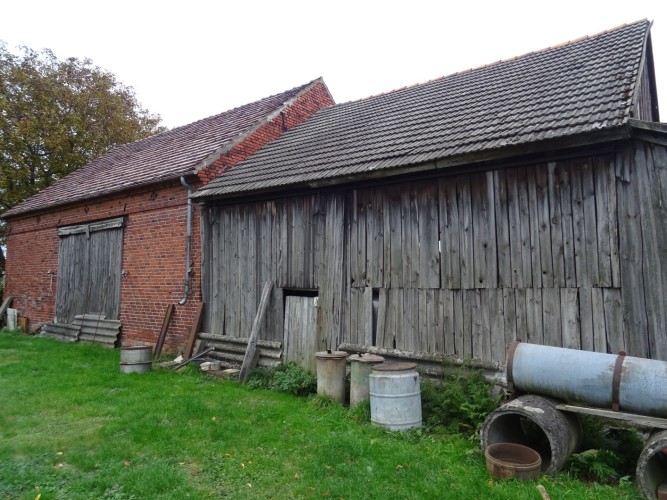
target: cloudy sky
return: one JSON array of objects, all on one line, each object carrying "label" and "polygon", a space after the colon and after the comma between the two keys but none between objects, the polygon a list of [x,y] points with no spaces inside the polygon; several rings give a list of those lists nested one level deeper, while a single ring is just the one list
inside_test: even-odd
[{"label": "cloudy sky", "polygon": [[354,100],[545,48],[645,18],[654,21],[652,34],[660,102],[663,106],[662,121],[667,121],[667,2],[663,0],[561,0],[557,2],[513,0],[497,1],[400,1],[340,0],[329,2],[289,0],[217,1],[190,0],[183,2],[141,0],[104,2],[90,0],[24,0],[3,2],[0,18],[0,38],[11,47],[23,44],[35,49],[50,48],[60,60],[67,57],[90,58],[97,65],[115,74],[120,81],[132,87],[144,108],[160,115],[168,128],[182,125],[293,87],[322,76],[337,102]]}]

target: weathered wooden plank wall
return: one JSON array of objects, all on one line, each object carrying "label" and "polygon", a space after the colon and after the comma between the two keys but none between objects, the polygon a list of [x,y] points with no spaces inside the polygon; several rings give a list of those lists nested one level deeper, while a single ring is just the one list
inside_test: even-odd
[{"label": "weathered wooden plank wall", "polygon": [[122,221],[115,219],[113,224],[98,223],[73,227],[61,228],[60,233],[56,310],[57,321],[61,323],[71,323],[76,315],[84,314],[89,312],[104,313],[108,319],[118,319],[120,303],[120,288],[122,257]]},{"label": "weathered wooden plank wall", "polygon": [[209,208],[204,231],[204,292],[214,299],[209,311],[207,330],[241,336],[247,336],[263,281],[274,280],[277,287],[273,310],[261,339],[283,340],[282,296],[300,288],[318,291],[317,346],[335,348],[340,342],[412,351],[440,353],[503,364],[507,344],[515,339],[551,345],[667,359],[665,296],[667,279],[667,155],[664,147],[637,143],[618,153],[567,160],[390,185],[318,193],[286,199]]}]

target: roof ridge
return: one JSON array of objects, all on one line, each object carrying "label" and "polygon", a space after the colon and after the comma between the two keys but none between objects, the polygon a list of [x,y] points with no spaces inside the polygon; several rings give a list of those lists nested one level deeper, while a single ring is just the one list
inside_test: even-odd
[{"label": "roof ridge", "polygon": [[413,84],[404,86],[357,99],[353,99],[342,104],[354,103],[361,102],[415,88],[425,86],[431,83],[443,80],[457,76],[469,74],[484,69],[516,61],[530,56],[544,53],[588,40],[594,39],[631,26],[643,23],[651,24],[647,17],[634,22],[628,23],[624,23],[615,27],[601,31],[591,35],[585,35],[578,38],[540,49],[532,51],[506,59],[501,59],[497,61],[452,73]]},{"label": "roof ridge", "polygon": [[219,117],[222,115],[238,110],[245,107],[251,106],[260,102],[274,98],[284,94],[297,93],[319,81],[324,81],[321,76],[307,83],[300,85],[298,85],[290,89],[259,98],[212,115],[198,119],[192,122],[175,127],[155,135],[158,135],[177,130],[202,122]]}]

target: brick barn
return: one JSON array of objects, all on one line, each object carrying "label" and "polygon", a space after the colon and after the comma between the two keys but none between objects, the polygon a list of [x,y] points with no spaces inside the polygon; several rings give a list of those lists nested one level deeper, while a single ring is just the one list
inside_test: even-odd
[{"label": "brick barn", "polygon": [[232,167],[333,101],[323,81],[319,78],[305,85],[133,143],[117,147],[3,214],[7,227],[6,296],[13,295],[13,306],[20,315],[28,318],[32,331],[49,322],[70,323],[75,315],[94,312],[122,322],[122,345],[155,344],[168,304],[175,305],[165,344],[166,350],[177,351],[182,345],[201,302],[200,267],[200,217],[198,207],[188,204],[188,194]]}]

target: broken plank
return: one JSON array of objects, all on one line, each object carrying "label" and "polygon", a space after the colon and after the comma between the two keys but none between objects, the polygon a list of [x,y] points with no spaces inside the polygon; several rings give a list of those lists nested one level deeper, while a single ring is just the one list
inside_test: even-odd
[{"label": "broken plank", "polygon": [[154,349],[153,356],[159,356],[161,353],[168,327],[170,321],[174,311],[174,305],[170,303],[167,307],[158,339],[158,340]]},{"label": "broken plank", "polygon": [[265,283],[255,319],[254,320],[247,348],[241,370],[239,378],[242,384],[247,381],[250,370],[254,367],[257,361],[257,357],[255,353],[259,332],[265,317],[265,313],[270,296],[271,290],[274,282],[270,281]]}]

